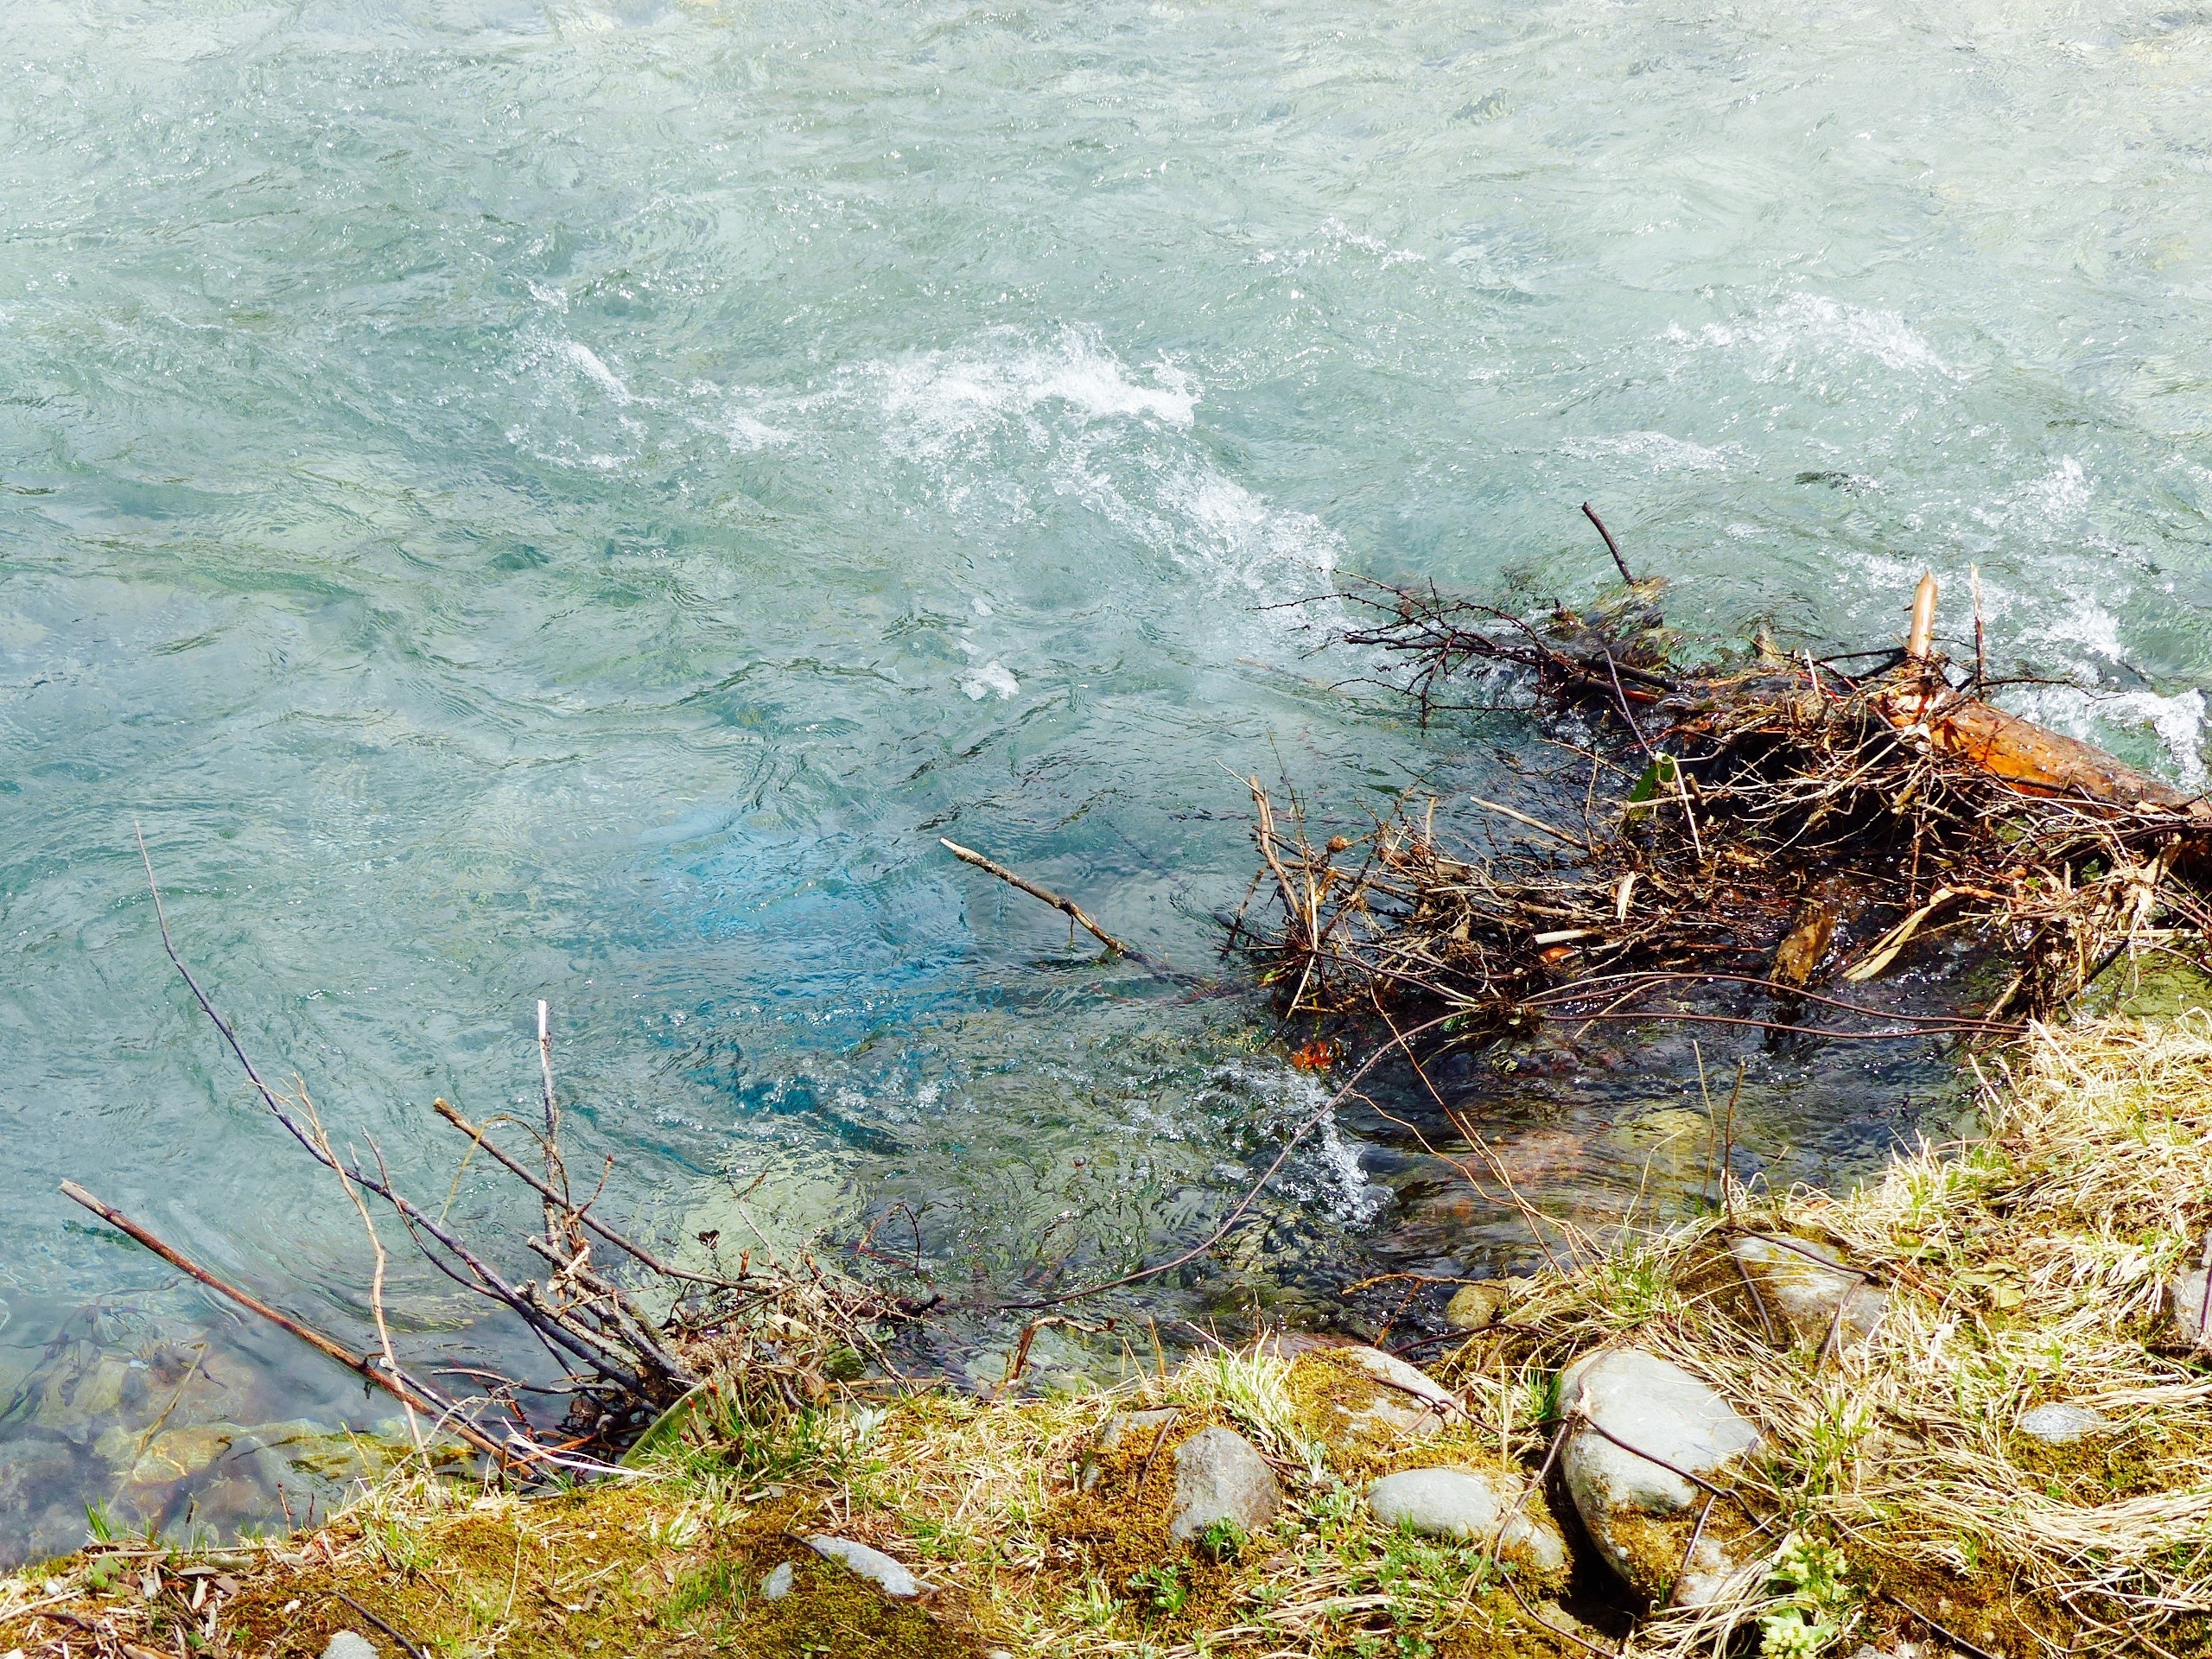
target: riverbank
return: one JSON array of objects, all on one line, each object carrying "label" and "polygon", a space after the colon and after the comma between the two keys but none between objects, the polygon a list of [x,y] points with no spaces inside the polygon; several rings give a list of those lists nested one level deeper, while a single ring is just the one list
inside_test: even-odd
[{"label": "riverbank", "polygon": [[1115,1390],[989,1401],[929,1390],[798,1412],[715,1403],[635,1478],[532,1499],[397,1478],[313,1533],[195,1554],[114,1541],[13,1579],[0,1593],[0,1651],[317,1655],[346,1629],[391,1656],[402,1638],[442,1655],[1479,1654],[1709,1651],[1728,1629],[1757,1629],[1768,1653],[1877,1650],[2186,1654],[2212,1649],[2212,1383],[2192,1351],[2212,1182],[2212,1015],[2044,1028],[1982,1065],[1980,1135],[1899,1155],[1879,1179],[1853,1193],[1730,1192],[1711,1217],[1610,1243],[1544,1225],[1555,1273],[1472,1288],[1456,1303],[1466,1335],[1419,1372],[1370,1351],[1286,1338],[1198,1358]]}]

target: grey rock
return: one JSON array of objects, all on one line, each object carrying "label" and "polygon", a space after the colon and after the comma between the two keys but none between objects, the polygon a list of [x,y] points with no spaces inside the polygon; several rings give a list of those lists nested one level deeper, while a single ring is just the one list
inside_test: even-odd
[{"label": "grey rock", "polygon": [[1887,1309],[1888,1294],[1811,1242],[1787,1235],[1744,1235],[1731,1240],[1730,1251],[1755,1289],[1769,1319],[1783,1325],[1797,1343],[1815,1348],[1829,1343],[1833,1332],[1836,1347],[1862,1347],[1873,1335]]},{"label": "grey rock", "polygon": [[2200,1352],[2212,1350],[2212,1342],[2208,1342],[2199,1318],[2206,1301],[2206,1274],[2202,1268],[2189,1268],[2168,1282],[2168,1294],[2173,1310],[2176,1326],[2182,1339]]},{"label": "grey rock", "polygon": [[[1726,1484],[1724,1473],[1758,1446],[1758,1432],[1710,1388],[1680,1368],[1643,1350],[1602,1351],[1571,1366],[1560,1380],[1560,1408],[1578,1421],[1561,1449],[1561,1471],[1584,1525],[1606,1560],[1631,1586],[1656,1603],[1695,1606],[1726,1599],[1747,1576],[1764,1570],[1746,1521],[1727,1503],[1713,1504],[1701,1531],[1695,1525],[1705,1494],[1684,1472]],[[1698,1541],[1686,1564],[1683,1558],[1694,1530]]]},{"label": "grey rock", "polygon": [[1281,1503],[1280,1489],[1272,1471],[1252,1444],[1230,1429],[1217,1427],[1203,1430],[1176,1447],[1173,1513],[1169,1529],[1173,1539],[1188,1542],[1220,1521],[1233,1520],[1249,1534],[1259,1532],[1272,1520]]},{"label": "grey rock", "polygon": [[1523,1503],[1522,1484],[1506,1478],[1457,1468],[1433,1468],[1403,1471],[1374,1481],[1367,1491],[1370,1510],[1382,1524],[1405,1528],[1425,1535],[1484,1542],[1498,1536],[1500,1554],[1550,1579],[1564,1573],[1568,1560],[1564,1538],[1534,1497]]},{"label": "grey rock", "polygon": [[2066,1402],[2050,1402],[2031,1408],[2021,1414],[2017,1426],[2022,1433],[2048,1445],[2066,1445],[2108,1434],[2117,1427],[2111,1419],[2091,1408]]},{"label": "grey rock", "polygon": [[1173,1407],[1116,1413],[1100,1433],[1097,1443],[1100,1449],[1109,1451],[1118,1448],[1123,1438],[1133,1432],[1142,1432],[1147,1440],[1172,1424],[1180,1413],[1179,1408]]},{"label": "grey rock", "polygon": [[1333,1351],[1337,1357],[1357,1366],[1377,1384],[1372,1402],[1350,1414],[1349,1427],[1355,1433],[1372,1436],[1419,1440],[1428,1438],[1464,1411],[1456,1398],[1441,1385],[1409,1363],[1368,1345],[1352,1345]]},{"label": "grey rock", "polygon": [[871,1580],[893,1599],[910,1599],[921,1594],[921,1586],[907,1567],[882,1553],[857,1541],[829,1535],[816,1535],[806,1540],[810,1547],[824,1558],[839,1563],[858,1575]]},{"label": "grey rock", "polygon": [[794,1569],[791,1562],[783,1562],[764,1577],[760,1592],[763,1599],[770,1601],[779,1600],[789,1595],[793,1588]]},{"label": "grey rock", "polygon": [[331,1636],[322,1652],[321,1659],[378,1659],[377,1649],[371,1642],[353,1630],[340,1629]]}]

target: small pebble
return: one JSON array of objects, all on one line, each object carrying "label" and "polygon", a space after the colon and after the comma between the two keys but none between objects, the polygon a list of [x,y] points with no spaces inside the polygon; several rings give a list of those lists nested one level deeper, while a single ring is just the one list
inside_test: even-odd
[{"label": "small pebble", "polygon": [[779,1565],[763,1579],[760,1593],[765,1599],[772,1601],[781,1599],[789,1595],[793,1586],[794,1571],[791,1563],[785,1562]]},{"label": "small pebble", "polygon": [[331,1636],[322,1653],[321,1659],[378,1659],[377,1649],[370,1641],[351,1630],[340,1629]]}]

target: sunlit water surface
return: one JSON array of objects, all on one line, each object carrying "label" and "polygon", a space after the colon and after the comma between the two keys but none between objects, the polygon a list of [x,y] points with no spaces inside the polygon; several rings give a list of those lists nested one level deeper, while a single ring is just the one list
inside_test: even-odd
[{"label": "sunlit water surface", "polygon": [[[1062,919],[948,859],[945,834],[1051,881],[1178,965],[1205,970],[1250,869],[1238,772],[1288,773],[1345,812],[1527,735],[1506,722],[1420,732],[1282,603],[1361,572],[1583,599],[1608,568],[1574,506],[1597,500],[1688,628],[1854,644],[1892,639],[1923,563],[1958,596],[1974,563],[2001,658],[2102,689],[2021,693],[2021,706],[2198,783],[2206,632],[2212,14],[2163,4],[1398,4],[325,3],[13,0],[0,13],[0,1560],[73,1546],[91,1499],[133,1522],[229,1527],[327,1499],[350,1465],[321,1430],[386,1415],[352,1380],[223,1312],[56,1195],[73,1177],[217,1268],[359,1341],[368,1255],[353,1214],[250,1099],[163,962],[132,837],[142,823],[179,938],[271,1075],[303,1079],[339,1133],[437,1197],[460,1150],[426,1104],[529,1110],[535,999],[552,1001],[577,1163],[621,1154],[606,1205],[668,1236],[728,1176],[787,1237],[877,1231],[957,1302],[1071,1283],[1195,1236],[1317,1095],[1249,996],[1192,996],[1071,946]],[[1223,1265],[1156,1292],[1162,1318],[1351,1320],[1333,1287],[1381,1265],[1452,1276],[1520,1260],[1527,1238],[1378,1118],[1352,1112],[1306,1147]],[[1669,1191],[1701,1179],[1707,1139],[1691,1057],[1590,1046],[1575,1064],[1455,1072],[1523,1179],[1554,1206],[1615,1217],[1656,1154]],[[1944,1084],[1930,1056],[1751,1050],[1751,1154],[1810,1173],[1863,1167]],[[450,1292],[410,1271],[394,1288],[410,1345],[516,1358]],[[926,1342],[945,1366],[995,1376],[1007,1321],[970,1315]],[[526,1221],[472,1172],[455,1214]],[[1048,1376],[1111,1357],[1046,1341]]]}]

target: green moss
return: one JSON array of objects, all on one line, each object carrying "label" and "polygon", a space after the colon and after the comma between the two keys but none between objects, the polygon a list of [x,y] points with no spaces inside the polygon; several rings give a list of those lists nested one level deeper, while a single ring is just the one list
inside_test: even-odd
[{"label": "green moss", "polygon": [[2013,1434],[2007,1445],[2007,1455],[2027,1480],[2054,1499],[2086,1507],[2149,1494],[2183,1489],[2198,1483],[2212,1457],[2212,1428],[2196,1423],[2148,1418],[2122,1426],[2116,1433],[2055,1446],[2024,1434]]},{"label": "green moss", "polygon": [[872,1582],[804,1551],[787,1556],[795,1569],[790,1594],[773,1602],[753,1597],[742,1603],[733,1623],[720,1628],[715,1651],[766,1659],[782,1656],[880,1656],[881,1659],[960,1659],[981,1652],[979,1641],[950,1610],[888,1599]]}]

